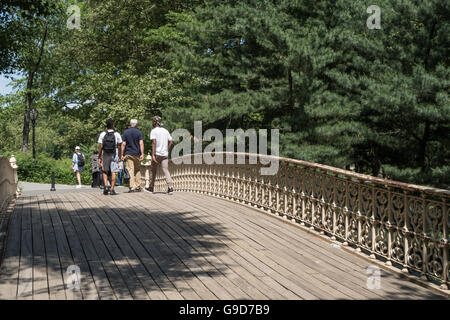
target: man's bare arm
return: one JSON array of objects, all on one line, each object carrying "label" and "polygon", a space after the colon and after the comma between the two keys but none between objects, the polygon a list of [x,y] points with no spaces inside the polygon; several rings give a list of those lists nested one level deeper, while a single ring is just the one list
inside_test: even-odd
[{"label": "man's bare arm", "polygon": [[122,144],[120,143],[118,145],[117,143],[118,152],[118,156],[120,160],[122,157],[122,150],[123,152],[122,148]]},{"label": "man's bare arm", "polygon": [[123,141],[122,144],[122,156],[119,158],[123,161],[124,160],[124,156],[123,153],[126,147],[126,141]]},{"label": "man's bare arm", "polygon": [[156,149],[156,139],[152,139],[152,161],[154,161],[157,165],[158,163],[156,159],[156,153],[155,155]]},{"label": "man's bare arm", "polygon": [[101,166],[102,164],[102,143],[99,144],[98,155],[98,161]]},{"label": "man's bare arm", "polygon": [[143,161],[144,157],[144,144],[143,140],[140,140],[139,142],[140,146],[140,150],[141,154],[139,159],[141,160],[139,161]]}]

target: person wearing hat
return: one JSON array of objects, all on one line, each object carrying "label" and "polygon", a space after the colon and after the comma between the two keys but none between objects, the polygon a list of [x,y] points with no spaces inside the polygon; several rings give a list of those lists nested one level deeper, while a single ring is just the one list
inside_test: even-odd
[{"label": "person wearing hat", "polygon": [[168,157],[169,151],[173,144],[173,140],[170,134],[166,129],[161,127],[161,117],[155,116],[153,119],[152,124],[154,128],[150,134],[150,138],[152,141],[152,163],[151,161],[152,175],[150,185],[146,190],[153,194],[153,190],[156,176],[157,168],[160,164],[162,169],[165,176],[168,187],[168,194],[173,194],[173,190],[172,181],[168,167]]},{"label": "person wearing hat", "polygon": [[123,152],[122,161],[126,161],[126,168],[128,172],[130,177],[129,182],[129,192],[141,192],[141,175],[140,171],[141,163],[144,157],[144,149],[143,136],[141,131],[136,128],[138,123],[137,119],[131,119],[129,128],[125,130],[122,139],[122,148]]},{"label": "person wearing hat", "polygon": [[84,155],[81,151],[80,147],[76,145],[75,150],[75,152],[72,159],[72,169],[76,174],[78,184],[75,188],[81,188],[81,173],[84,169],[85,160]]}]

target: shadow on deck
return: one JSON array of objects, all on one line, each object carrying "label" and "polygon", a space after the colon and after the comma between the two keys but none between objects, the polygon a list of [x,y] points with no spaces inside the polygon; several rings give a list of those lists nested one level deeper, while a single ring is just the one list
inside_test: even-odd
[{"label": "shadow on deck", "polygon": [[[56,193],[22,197],[18,199],[11,219],[6,249],[0,270],[0,299],[444,299],[442,296],[381,269],[380,289],[367,288],[367,269],[370,263],[305,232],[254,210],[229,202],[197,194],[177,193],[173,195],[140,193],[129,194],[123,193],[113,197],[91,192]],[[81,276],[78,289],[75,275],[66,272],[70,266],[78,266]]]}]

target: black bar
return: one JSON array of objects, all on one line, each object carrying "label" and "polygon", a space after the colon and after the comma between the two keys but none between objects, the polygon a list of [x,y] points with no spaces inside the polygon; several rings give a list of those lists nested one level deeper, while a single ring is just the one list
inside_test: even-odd
[{"label": "black bar", "polygon": [[34,160],[36,155],[35,148],[35,121],[32,121],[32,136],[33,142],[32,140],[33,146],[33,158]]},{"label": "black bar", "polygon": [[55,174],[53,170],[52,172],[52,178],[51,187],[50,191],[56,191],[55,186]]}]

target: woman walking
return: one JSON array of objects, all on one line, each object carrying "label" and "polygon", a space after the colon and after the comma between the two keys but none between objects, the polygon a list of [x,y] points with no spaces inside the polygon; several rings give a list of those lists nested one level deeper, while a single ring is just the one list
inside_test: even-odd
[{"label": "woman walking", "polygon": [[85,160],[84,157],[83,153],[81,153],[81,150],[79,146],[75,146],[75,152],[72,159],[72,169],[76,174],[78,184],[75,188],[81,188],[81,173],[84,169]]}]

